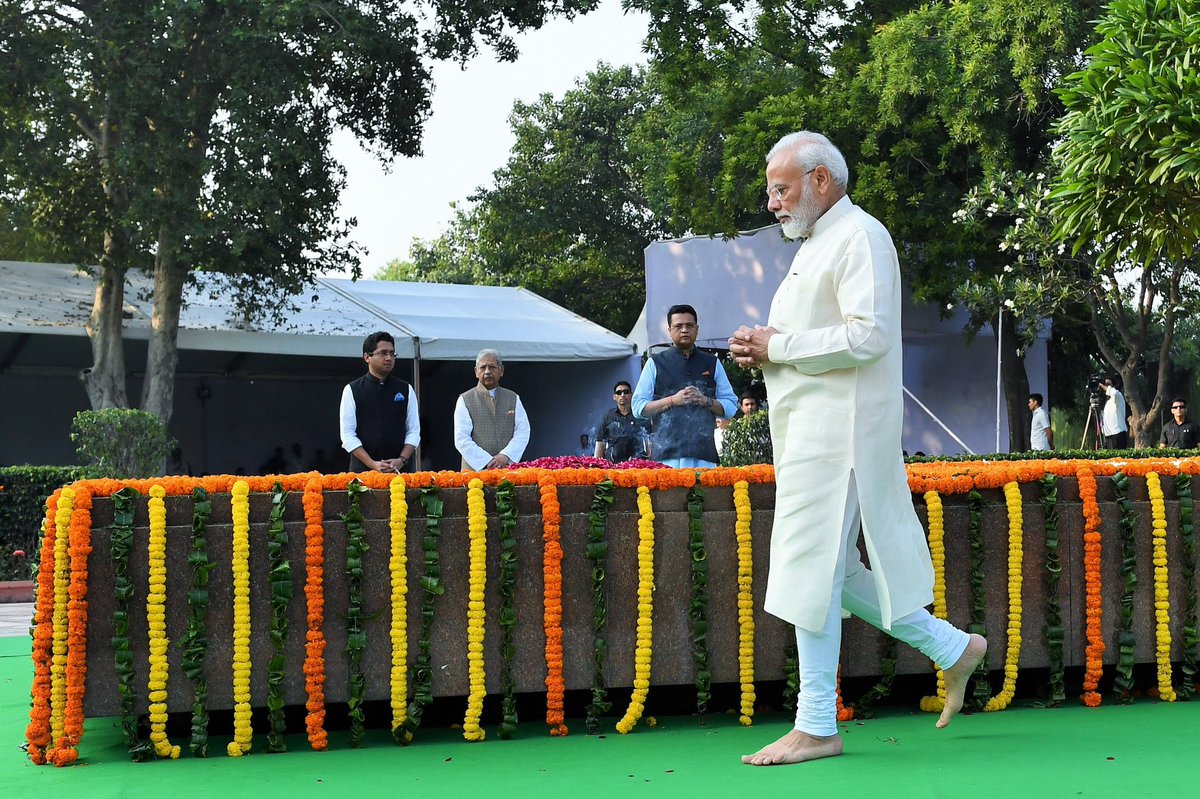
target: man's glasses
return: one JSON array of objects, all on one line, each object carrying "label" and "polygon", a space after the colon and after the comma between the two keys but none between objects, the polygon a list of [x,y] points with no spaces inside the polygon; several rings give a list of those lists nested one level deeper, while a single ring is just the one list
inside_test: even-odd
[{"label": "man's glasses", "polygon": [[1187,406],[1182,404],[1178,404],[1176,405],[1172,405],[1171,408],[1172,410],[1177,409],[1186,409]]},{"label": "man's glasses", "polygon": [[[767,188],[768,199],[774,199],[779,202],[781,202],[791,187],[783,184],[775,184]],[[803,174],[802,177],[805,177],[815,171],[816,166]]]},{"label": "man's glasses", "polygon": [[384,358],[384,359],[396,357],[396,353],[394,350],[384,351],[381,350],[371,353],[371,356],[376,357]]},{"label": "man's glasses", "polygon": [[670,325],[671,331],[681,332],[693,330],[697,329],[697,324],[693,323],[678,323]]},{"label": "man's glasses", "polygon": [[613,393],[616,395],[631,395],[633,391],[626,389],[618,390]]}]

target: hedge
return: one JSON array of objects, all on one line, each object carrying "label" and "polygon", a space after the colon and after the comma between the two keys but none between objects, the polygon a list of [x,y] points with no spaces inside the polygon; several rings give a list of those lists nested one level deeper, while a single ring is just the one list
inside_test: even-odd
[{"label": "hedge", "polygon": [[72,466],[23,466],[0,467],[0,565],[0,581],[33,579],[37,558],[37,551],[46,498],[57,488],[83,478],[82,469]]}]

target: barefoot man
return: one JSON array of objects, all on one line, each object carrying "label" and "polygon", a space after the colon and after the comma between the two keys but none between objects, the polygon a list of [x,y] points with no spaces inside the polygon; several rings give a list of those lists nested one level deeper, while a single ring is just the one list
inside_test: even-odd
[{"label": "barefoot man", "polygon": [[[769,151],[766,168],[768,207],[781,222],[784,236],[806,239],[772,301],[767,327],[740,327],[728,341],[739,364],[761,366],[770,399],[769,419],[774,448],[777,492],[765,609],[796,626],[801,687],[794,730],[742,761],[754,765],[779,765],[841,755],[842,743],[836,724],[836,684],[843,608],[923,652],[944,670],[948,699],[936,726],[944,728],[961,708],[968,677],[986,654],[986,641],[935,618],[924,607],[932,601],[933,569],[923,530],[914,511],[902,459],[901,289],[897,255],[886,227],[853,204],[846,193],[849,169],[840,151],[820,133],[800,132],[785,136]],[[872,566],[868,571],[858,555],[859,523]]]}]

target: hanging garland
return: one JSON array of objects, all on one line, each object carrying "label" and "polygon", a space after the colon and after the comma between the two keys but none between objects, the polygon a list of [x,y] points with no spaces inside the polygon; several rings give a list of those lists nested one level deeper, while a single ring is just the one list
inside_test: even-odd
[{"label": "hanging garland", "polygon": [[389,484],[390,509],[389,518],[389,561],[391,617],[390,628],[391,655],[390,688],[389,694],[392,714],[391,727],[393,739],[402,744],[410,740],[405,724],[407,717],[408,697],[407,580],[406,527],[408,510],[405,479],[398,475]]},{"label": "hanging garland", "polygon": [[897,671],[898,655],[898,640],[889,635],[884,637],[880,669],[882,675],[879,681],[862,697],[852,706],[856,717],[860,720],[874,718],[873,708],[877,702],[890,694]]},{"label": "hanging garland", "polygon": [[615,727],[620,734],[628,734],[641,718],[648,693],[651,668],[653,633],[654,551],[654,515],[648,488],[640,485],[637,489],[637,504],[639,511],[638,530],[639,534],[638,555],[638,610],[635,646],[634,683],[628,708]]},{"label": "hanging garland", "polygon": [[212,504],[204,487],[197,486],[193,490],[193,511],[191,527],[191,549],[188,561],[192,569],[191,587],[188,593],[189,618],[181,644],[182,656],[182,668],[193,689],[192,729],[189,748],[195,757],[207,757],[209,715],[207,709],[208,694],[204,666],[207,644],[207,632],[206,617],[209,603],[208,586],[209,573],[215,565],[207,554],[207,524],[212,512]]},{"label": "hanging garland", "polygon": [[585,724],[588,735],[599,733],[599,717],[611,710],[604,674],[608,648],[606,635],[607,621],[607,604],[604,588],[608,549],[606,526],[609,509],[614,500],[614,485],[610,478],[597,483],[589,514],[588,540],[586,553],[591,565],[593,656],[593,681],[591,701],[587,706]]},{"label": "hanging garland", "polygon": [[1087,466],[1081,465],[1076,472],[1084,519],[1085,615],[1085,634],[1087,642],[1085,653],[1085,669],[1081,702],[1090,707],[1098,706],[1102,701],[1097,689],[1102,674],[1104,646],[1102,629],[1101,558],[1102,554],[1101,519],[1096,496],[1097,488],[1095,476]]},{"label": "hanging garland", "polygon": [[1118,632],[1118,660],[1114,672],[1113,690],[1120,704],[1130,704],[1133,700],[1133,673],[1135,657],[1136,639],[1134,628],[1134,596],[1138,580],[1136,574],[1137,559],[1136,520],[1132,504],[1128,497],[1129,478],[1119,471],[1110,478],[1114,488],[1115,500],[1120,513],[1119,523],[1122,559],[1121,571],[1124,586],[1120,599],[1120,624]]},{"label": "hanging garland", "polygon": [[53,762],[55,749],[63,734],[65,715],[69,591],[69,530],[75,495],[74,488],[68,487],[63,489],[58,505],[55,521],[56,531],[53,569],[54,599],[52,621],[53,641],[50,677],[49,749],[46,758]]},{"label": "hanging garland", "polygon": [[347,510],[341,517],[346,526],[347,544],[345,573],[347,577],[348,600],[347,604],[346,629],[347,638],[345,646],[348,662],[348,716],[350,724],[350,747],[355,748],[361,747],[365,736],[365,716],[364,707],[366,684],[361,662],[367,645],[367,634],[364,626],[363,595],[363,562],[369,546],[366,540],[363,518],[360,508],[360,497],[367,489],[360,481],[354,480],[347,487],[349,504]]},{"label": "hanging garland", "polygon": [[1172,685],[1169,579],[1165,506],[1160,477],[1156,472],[1148,472],[1146,478],[1152,513],[1154,580],[1154,599],[1156,626],[1156,652],[1158,695],[1163,701],[1172,702],[1177,699]]},{"label": "hanging garland", "polygon": [[166,528],[165,491],[161,485],[153,485],[149,491],[148,590],[146,602],[149,660],[148,697],[149,701],[150,739],[157,757],[178,759],[181,747],[171,744],[166,732],[168,671],[165,601],[166,597]]},{"label": "hanging garland", "polygon": [[[968,494],[968,506],[969,522],[968,533],[971,551],[971,616],[968,632],[987,638],[986,613],[987,599],[984,537],[982,533],[982,495],[977,488],[973,487]],[[980,661],[973,675],[973,691],[970,702],[972,709],[982,711],[990,698],[990,690],[987,658]]]},{"label": "hanging garland", "polygon": [[[945,589],[945,559],[943,506],[938,491],[930,490],[925,493],[924,498],[926,503],[929,532],[928,540],[934,575],[933,598],[933,614],[936,618],[945,620],[948,616]],[[923,697],[918,704],[923,712],[940,712],[945,708],[946,688],[943,669],[937,669],[936,695]]]},{"label": "hanging garland", "polygon": [[51,668],[53,644],[54,571],[57,542],[57,509],[61,499],[62,489],[58,489],[47,499],[37,580],[32,648],[32,658],[34,666],[34,678],[31,690],[30,722],[26,729],[28,752],[32,762],[38,766],[46,763],[46,751],[51,743],[50,730]]},{"label": "hanging garland", "polygon": [[251,669],[250,650],[251,624],[249,589],[249,486],[246,480],[237,480],[231,490],[232,540],[231,564],[233,596],[233,629],[232,672],[234,711],[233,716],[234,739],[227,744],[227,755],[238,758],[249,753],[252,743],[251,695],[250,690]]},{"label": "hanging garland", "polygon": [[396,740],[403,744],[409,743],[420,724],[424,710],[432,701],[431,633],[435,610],[435,598],[445,593],[441,577],[439,547],[440,533],[440,522],[445,508],[437,485],[431,485],[421,490],[421,503],[426,516],[426,530],[422,544],[424,572],[420,582],[423,592],[421,612],[421,627],[418,642],[418,654],[413,667],[413,697],[409,707],[404,727],[407,733]]},{"label": "hanging garland", "polygon": [[87,598],[88,558],[91,552],[91,494],[87,485],[81,485],[76,490],[69,530],[68,552],[70,561],[66,678],[63,735],[56,743],[52,760],[57,767],[75,763],[78,757],[77,748],[84,731],[84,719],[83,702],[86,689],[87,613],[88,605]]},{"label": "hanging garland", "polygon": [[113,494],[113,522],[110,528],[110,556],[113,572],[114,611],[112,644],[114,656],[114,666],[120,697],[122,728],[127,748],[134,762],[148,759],[152,751],[148,741],[140,738],[135,710],[137,699],[133,661],[129,635],[129,605],[134,593],[134,585],[128,574],[129,561],[133,543],[134,498],[140,496],[134,489],[127,487]]},{"label": "hanging garland", "polygon": [[324,567],[323,488],[320,478],[312,477],[305,485],[302,503],[305,521],[305,577],[306,627],[304,672],[306,697],[306,734],[313,751],[324,751],[327,747],[327,734],[324,729],[325,707],[324,687],[325,683],[325,669],[324,654],[326,643],[323,631],[324,615],[324,596],[323,577]]},{"label": "hanging garland", "polygon": [[[795,712],[800,688],[799,675],[798,650],[795,625],[784,624],[788,633],[784,638],[784,650],[783,669],[785,680],[785,684],[782,703],[784,709]],[[855,711],[859,712],[856,704]]]},{"label": "hanging garland", "polygon": [[1005,675],[1000,693],[988,702],[984,710],[990,712],[1006,709],[1014,696],[1022,638],[1023,535],[1023,513],[1020,486],[1015,481],[1005,484],[1003,489],[1008,510],[1009,525],[1008,550],[1008,621],[1006,654],[1004,670]]},{"label": "hanging garland", "polygon": [[287,749],[285,740],[286,724],[284,713],[285,699],[284,691],[286,662],[285,648],[288,631],[288,608],[292,594],[292,579],[290,563],[285,557],[288,541],[284,520],[288,492],[277,481],[272,496],[272,508],[269,515],[267,548],[268,552],[271,618],[271,640],[273,652],[268,667],[268,693],[267,698],[269,725],[267,752],[283,753]]},{"label": "hanging garland", "polygon": [[486,692],[484,661],[485,625],[486,551],[486,535],[487,523],[482,481],[476,478],[469,482],[467,494],[469,541],[468,609],[466,623],[468,647],[467,657],[469,689],[466,714],[463,725],[463,735],[466,740],[474,742],[484,741],[487,733],[478,725]]},{"label": "hanging garland", "polygon": [[562,551],[560,541],[561,515],[557,492],[557,484],[547,475],[539,484],[543,518],[543,552],[545,657],[547,665],[547,675],[545,681],[547,689],[547,711],[546,720],[552,736],[565,736],[569,732],[564,722],[565,685],[563,679],[562,578]]},{"label": "hanging garland", "polygon": [[691,601],[689,607],[690,629],[692,641],[692,652],[695,677],[697,715],[703,723],[711,693],[711,674],[707,639],[708,565],[703,526],[703,508],[704,492],[698,480],[689,490],[687,502],[689,522],[689,537],[691,584]]},{"label": "hanging garland", "polygon": [[498,486],[496,493],[496,513],[499,520],[500,538],[500,569],[498,579],[500,605],[497,623],[500,629],[502,708],[502,720],[498,731],[499,737],[504,741],[512,738],[518,723],[515,692],[516,685],[512,665],[516,647],[514,638],[516,622],[515,598],[517,562],[517,543],[516,534],[518,515],[515,500],[515,487],[509,479],[503,479]]},{"label": "hanging garland", "polygon": [[753,568],[751,528],[751,510],[748,492],[748,483],[743,480],[734,483],[733,498],[736,517],[735,528],[738,569],[738,595],[740,710],[739,721],[744,727],[752,724],[756,696],[755,692],[754,641],[755,628],[753,615],[754,605],[752,589]]},{"label": "hanging garland", "polygon": [[1181,678],[1176,692],[1180,699],[1189,699],[1193,696],[1200,657],[1200,631],[1197,626],[1197,613],[1200,603],[1195,579],[1197,555],[1196,539],[1193,517],[1192,475],[1182,472],[1174,477],[1178,501],[1179,521],[1183,554],[1181,576],[1186,588],[1186,604],[1182,629],[1183,639],[1183,656],[1180,664]]},{"label": "hanging garland", "polygon": [[1044,562],[1045,566],[1046,614],[1046,635],[1048,655],[1050,661],[1048,706],[1053,707],[1065,702],[1064,657],[1064,640],[1065,636],[1059,597],[1059,588],[1062,570],[1059,552],[1060,543],[1058,527],[1057,494],[1057,476],[1048,473],[1040,482],[1045,540]]}]

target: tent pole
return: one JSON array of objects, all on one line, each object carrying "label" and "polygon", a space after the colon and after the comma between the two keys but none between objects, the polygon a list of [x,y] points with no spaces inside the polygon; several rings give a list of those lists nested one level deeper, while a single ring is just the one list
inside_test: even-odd
[{"label": "tent pole", "polygon": [[[414,334],[412,337],[413,347],[413,382],[412,386],[419,405],[421,394],[421,350],[420,337]],[[423,463],[421,455],[423,445],[419,442],[414,454],[416,460],[415,471],[422,471],[423,467]]]},{"label": "tent pole", "polygon": [[1001,370],[1002,352],[1001,348],[1003,324],[1003,306],[1000,307],[998,315],[998,321],[996,330],[997,352],[996,377],[996,416],[995,439],[995,453],[1001,452],[1000,446],[1001,424],[1002,380]]}]

